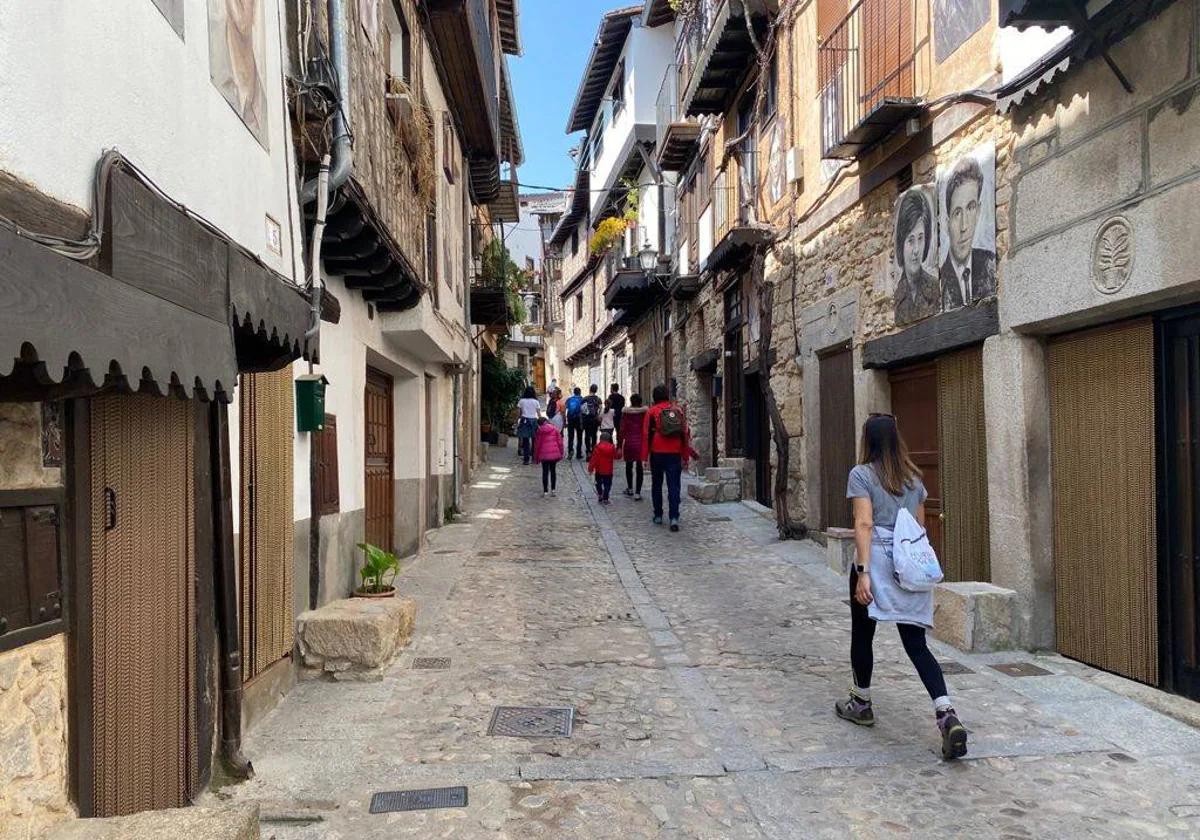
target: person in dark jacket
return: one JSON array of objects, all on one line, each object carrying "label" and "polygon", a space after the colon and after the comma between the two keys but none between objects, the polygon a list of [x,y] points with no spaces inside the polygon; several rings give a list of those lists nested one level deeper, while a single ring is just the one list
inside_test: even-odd
[{"label": "person in dark jacket", "polygon": [[632,497],[637,501],[641,501],[644,476],[643,460],[645,456],[644,422],[647,409],[643,405],[641,394],[635,394],[630,397],[629,406],[623,410],[621,420],[617,427],[617,445],[625,461],[625,472],[627,486],[623,494]]},{"label": "person in dark jacket", "polygon": [[614,412],[614,428],[618,430],[620,429],[622,414],[626,405],[626,399],[620,392],[620,385],[614,382],[611,386],[611,392],[605,403],[606,407]]}]

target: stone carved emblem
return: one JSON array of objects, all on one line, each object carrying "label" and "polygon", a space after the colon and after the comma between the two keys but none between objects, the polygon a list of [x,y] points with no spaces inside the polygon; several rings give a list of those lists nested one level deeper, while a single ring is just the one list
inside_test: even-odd
[{"label": "stone carved emblem", "polygon": [[829,304],[827,315],[827,327],[826,332],[830,337],[836,333],[838,325],[838,307],[834,301]]},{"label": "stone carved emblem", "polygon": [[1097,232],[1093,243],[1092,256],[1092,280],[1095,287],[1101,294],[1114,294],[1120,291],[1127,283],[1132,273],[1134,254],[1133,234],[1128,220],[1120,216],[1116,216],[1103,223]]}]

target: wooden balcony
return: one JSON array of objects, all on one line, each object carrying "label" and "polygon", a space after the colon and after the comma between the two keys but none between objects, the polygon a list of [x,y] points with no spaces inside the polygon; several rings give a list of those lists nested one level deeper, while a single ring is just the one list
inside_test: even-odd
[{"label": "wooden balcony", "polygon": [[687,117],[683,112],[679,102],[680,65],[672,64],[667,68],[658,96],[656,109],[656,148],[660,167],[665,171],[682,171],[690,162],[699,147],[700,125],[696,119]]},{"label": "wooden balcony", "polygon": [[759,36],[765,35],[768,23],[779,10],[779,0],[701,0],[698,16],[690,21],[681,36],[678,53],[680,66],[685,74],[680,86],[682,113],[689,116],[724,113],[730,108],[741,84],[757,58],[747,26],[747,17]]},{"label": "wooden balcony", "polygon": [[854,159],[894,132],[908,120],[924,112],[923,100],[915,94],[915,58],[918,44],[928,39],[927,22],[918,28],[910,5],[887,0],[858,0],[843,19],[822,39],[818,52],[822,153],[827,158]]},{"label": "wooden balcony", "polygon": [[472,190],[478,202],[491,201],[499,187],[499,162],[501,153],[500,105],[498,62],[500,58],[493,47],[489,0],[426,0],[437,55],[442,65],[452,107],[460,117],[464,141],[469,157]]}]

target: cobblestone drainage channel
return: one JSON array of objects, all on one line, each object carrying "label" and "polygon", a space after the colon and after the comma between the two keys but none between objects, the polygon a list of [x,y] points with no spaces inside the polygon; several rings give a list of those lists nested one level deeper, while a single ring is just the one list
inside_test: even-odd
[{"label": "cobblestone drainage channel", "polygon": [[491,736],[500,736],[534,738],[542,738],[570,737],[573,727],[574,707],[495,707],[487,732]]},{"label": "cobblestone drainage channel", "polygon": [[404,791],[392,791],[375,793],[372,797],[369,812],[375,814],[402,811],[410,811],[449,808],[465,808],[468,803],[468,792],[465,786]]},{"label": "cobblestone drainage channel", "polygon": [[990,665],[993,669],[998,671],[1011,677],[1024,677],[1047,676],[1052,675],[1051,672],[1026,662],[1015,662]]},{"label": "cobblestone drainage channel", "polygon": [[449,657],[415,657],[411,667],[415,670],[445,670],[450,668],[451,660]]}]

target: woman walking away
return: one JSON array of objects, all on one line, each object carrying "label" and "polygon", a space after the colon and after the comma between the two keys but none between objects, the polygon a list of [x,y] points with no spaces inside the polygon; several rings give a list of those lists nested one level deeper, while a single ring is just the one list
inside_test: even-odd
[{"label": "woman walking away", "polygon": [[558,463],[563,459],[565,452],[561,433],[552,422],[542,418],[538,420],[538,426],[533,445],[533,455],[535,462],[540,463],[542,467],[543,498],[550,496],[556,496],[556,489],[557,477],[556,472]]},{"label": "woman walking away", "polygon": [[588,471],[595,474],[595,480],[599,503],[606,505],[610,503],[610,495],[613,481],[614,465],[617,453],[611,433],[606,431],[602,433],[598,442],[594,448],[588,464]]},{"label": "woman walking away", "polygon": [[643,460],[645,456],[644,441],[644,422],[646,411],[640,394],[633,394],[630,398],[628,407],[623,409],[618,429],[617,447],[625,461],[626,488],[623,493],[637,501],[643,500],[641,494],[644,476]]},{"label": "woman walking away", "polygon": [[519,451],[525,465],[530,463],[533,439],[537,430],[537,422],[540,408],[540,404],[536,397],[535,389],[530,386],[525,389],[522,399],[518,400],[519,418],[517,432]]},{"label": "woman walking away", "polygon": [[547,403],[546,416],[555,427],[561,435],[563,431],[565,423],[565,409],[563,403],[561,390],[555,389],[550,395]]},{"label": "woman walking away", "polygon": [[836,715],[859,725],[871,726],[874,722],[870,686],[873,664],[872,644],[877,621],[895,622],[905,649],[932,700],[942,740],[942,754],[945,759],[959,758],[967,753],[967,733],[956,714],[949,697],[941,667],[927,647],[925,631],[933,626],[933,592],[911,592],[900,587],[893,572],[892,534],[899,510],[906,509],[924,528],[926,490],[917,467],[911,462],[892,415],[872,415],[863,427],[859,463],[849,474],[847,497],[853,500],[857,562],[849,576],[852,621],[851,658],[854,682],[848,698],[835,703]]}]

